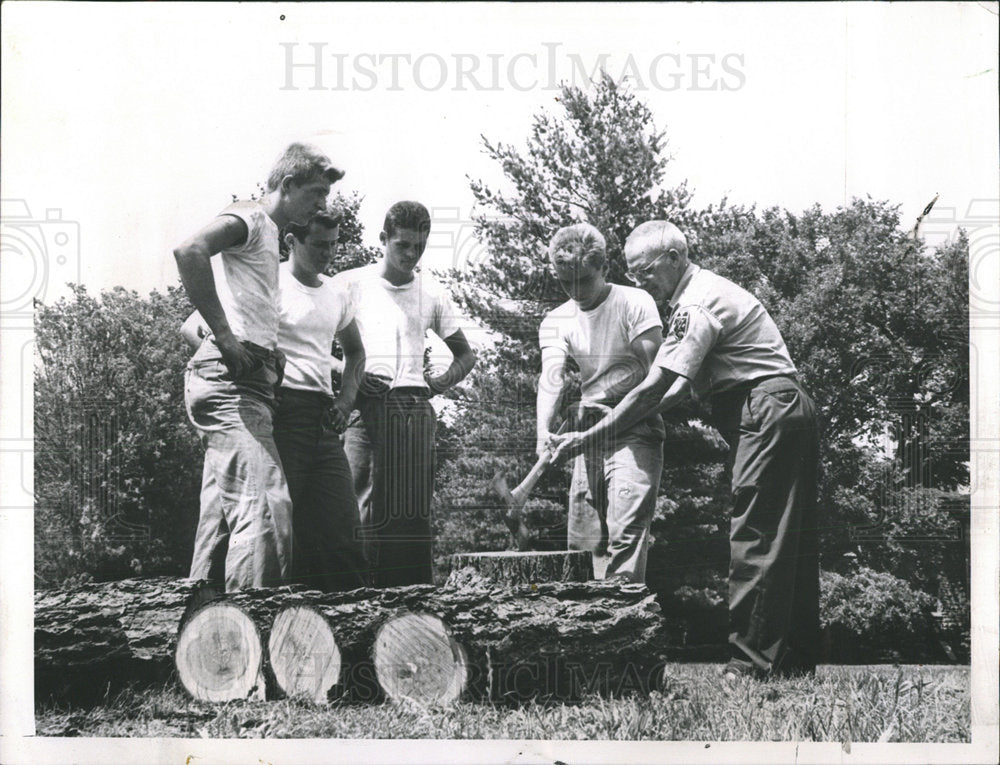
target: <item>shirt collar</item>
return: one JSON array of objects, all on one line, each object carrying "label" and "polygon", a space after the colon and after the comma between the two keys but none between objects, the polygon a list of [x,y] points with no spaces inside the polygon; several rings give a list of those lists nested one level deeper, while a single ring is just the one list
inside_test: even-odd
[{"label": "shirt collar", "polygon": [[673,293],[668,302],[668,310],[672,315],[682,294],[690,282],[692,278],[702,268],[694,263],[689,263],[681,277]]}]

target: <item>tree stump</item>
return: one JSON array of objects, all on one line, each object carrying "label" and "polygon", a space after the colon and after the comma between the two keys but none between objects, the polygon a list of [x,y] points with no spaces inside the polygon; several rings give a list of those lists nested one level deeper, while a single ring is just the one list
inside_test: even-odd
[{"label": "tree stump", "polygon": [[465,689],[467,680],[467,664],[464,651],[452,636],[444,622],[437,616],[427,613],[404,612],[388,619],[378,631],[373,650],[374,669],[380,685],[389,699],[409,698],[424,704],[448,705],[456,701]]},{"label": "tree stump", "polygon": [[259,632],[253,619],[239,606],[222,600],[204,604],[184,622],[179,633],[176,654],[176,666],[181,683],[195,700],[217,702],[244,699],[252,696],[263,700],[265,691],[262,670],[263,648]]},{"label": "tree stump", "polygon": [[333,630],[324,616],[308,605],[287,606],[279,612],[271,629],[268,645],[269,660],[277,688],[286,696],[303,696],[317,703],[326,703],[333,688],[340,683],[341,655]]},{"label": "tree stump", "polygon": [[507,586],[536,584],[543,582],[583,582],[593,579],[592,553],[584,551],[552,551],[548,552],[528,551],[524,552],[502,551],[459,554],[451,556],[448,586],[461,586],[470,579],[470,569],[487,581]]}]

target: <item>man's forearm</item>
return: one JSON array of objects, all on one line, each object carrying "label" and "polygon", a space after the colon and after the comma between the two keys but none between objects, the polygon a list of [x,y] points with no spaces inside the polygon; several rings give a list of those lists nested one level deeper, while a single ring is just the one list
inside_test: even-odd
[{"label": "man's forearm", "polygon": [[655,379],[651,376],[627,394],[623,400],[616,405],[610,413],[584,433],[583,438],[584,446],[589,446],[600,440],[608,438],[621,430],[626,430],[644,417],[656,412],[665,394],[672,390],[677,377],[674,373],[665,371],[655,372]]},{"label": "man's forearm", "polygon": [[351,354],[345,353],[341,382],[340,392],[337,398],[348,408],[353,408],[361,379],[364,374],[366,358],[364,352]]},{"label": "man's forearm", "polygon": [[690,395],[691,390],[690,385],[690,381],[684,377],[678,376],[669,389],[664,395],[656,408],[657,412],[664,413],[684,402]]},{"label": "man's forearm", "polygon": [[192,303],[206,324],[216,337],[231,334],[231,330],[217,293],[215,282],[210,260],[210,254],[191,246],[174,252],[182,283]]}]

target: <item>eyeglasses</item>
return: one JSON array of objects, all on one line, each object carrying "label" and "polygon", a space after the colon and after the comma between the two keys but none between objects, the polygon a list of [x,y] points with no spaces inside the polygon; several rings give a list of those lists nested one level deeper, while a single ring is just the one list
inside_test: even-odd
[{"label": "eyeglasses", "polygon": [[665,251],[660,253],[657,257],[640,269],[634,270],[626,270],[625,277],[634,284],[638,284],[649,276],[653,271],[658,260],[667,253]]}]

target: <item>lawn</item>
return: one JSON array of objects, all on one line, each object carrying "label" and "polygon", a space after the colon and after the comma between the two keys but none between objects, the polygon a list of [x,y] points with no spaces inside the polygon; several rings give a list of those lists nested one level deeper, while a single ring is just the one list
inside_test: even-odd
[{"label": "lawn", "polygon": [[175,685],[139,691],[127,691],[99,706],[90,709],[41,706],[36,710],[37,734],[44,736],[259,738],[383,738],[772,741],[881,742],[970,742],[970,675],[968,667],[916,665],[822,666],[815,677],[761,682],[747,679],[728,692],[721,687],[718,664],[671,664],[660,692],[611,700],[593,696],[576,705],[531,703],[514,709],[466,702],[449,709],[426,708],[410,702],[369,705],[318,706],[297,700],[232,702],[216,705],[192,701]]}]

